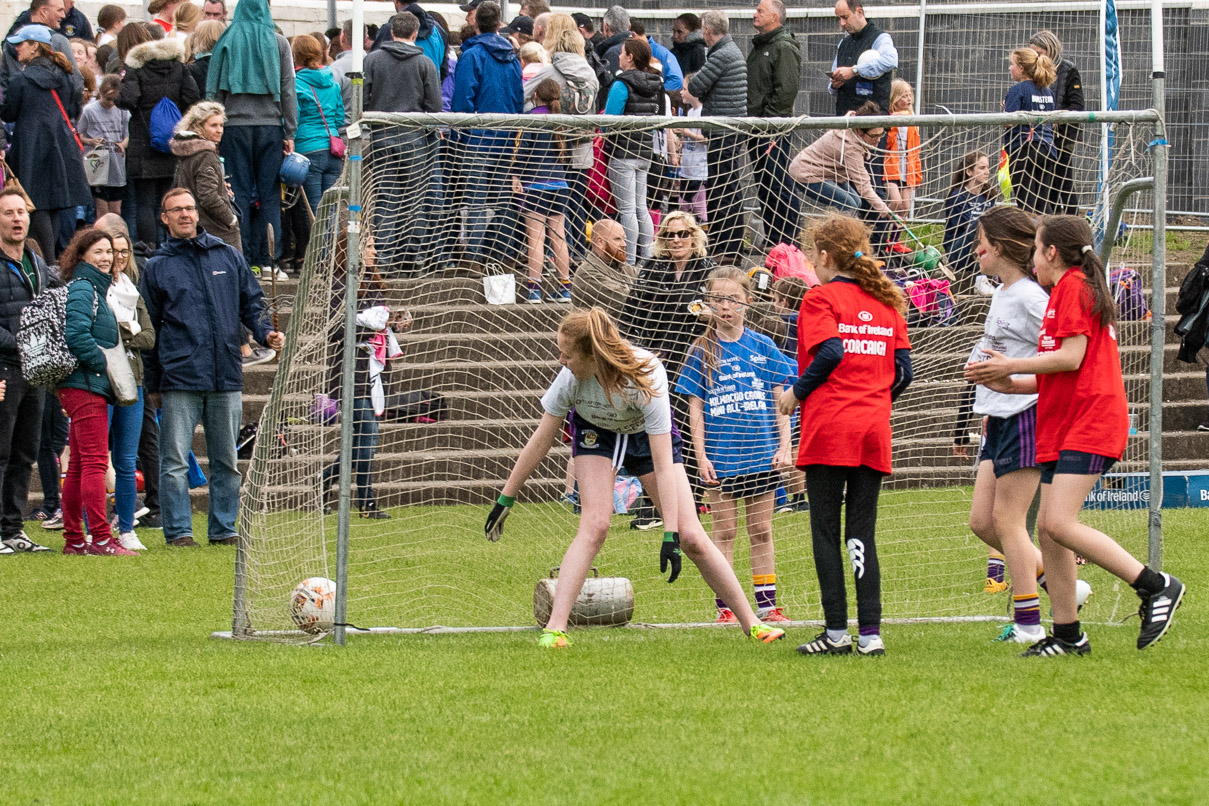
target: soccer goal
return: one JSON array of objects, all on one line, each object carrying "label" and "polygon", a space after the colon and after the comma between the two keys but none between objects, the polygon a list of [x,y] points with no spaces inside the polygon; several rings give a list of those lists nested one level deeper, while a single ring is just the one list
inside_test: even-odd
[{"label": "soccer goal", "polygon": [[[366,114],[360,125],[364,157],[357,197],[362,261],[357,308],[388,307],[390,320],[365,315],[356,334],[359,358],[354,396],[340,395],[350,202],[347,183],[325,194],[289,320],[286,345],[253,453],[242,504],[233,635],[240,638],[310,642],[291,617],[291,591],[306,577],[335,577],[338,553],[348,564],[344,596],[349,632],[533,628],[535,599],[574,535],[579,519],[563,495],[575,488],[568,444],[555,443],[520,497],[500,543],[484,540],[483,520],[541,413],[539,398],[558,372],[555,331],[572,306],[557,303],[561,254],[553,245],[535,252],[540,304],[524,304],[530,288],[527,218],[562,224],[572,255],[583,253],[585,222],[622,217],[626,207],[662,219],[678,209],[702,214],[708,240],[722,236],[719,207],[737,217],[742,269],[765,266],[778,199],[790,199],[794,241],[830,207],[789,176],[788,165],[804,149],[839,130],[853,143],[856,128],[914,127],[918,133],[918,178],[910,215],[878,219],[878,251],[909,297],[915,381],[893,408],[894,472],[883,486],[877,528],[886,619],[986,619],[1003,615],[1007,598],[983,593],[988,552],[967,527],[977,448],[978,420],[962,416],[968,389],[960,374],[988,311],[966,256],[945,248],[946,212],[982,154],[989,160],[988,203],[1020,203],[1041,214],[1065,205],[1090,218],[1114,278],[1123,312],[1117,328],[1133,427],[1127,452],[1091,505],[1090,520],[1142,557],[1157,530],[1144,489],[1160,459],[1150,403],[1162,376],[1163,313],[1161,116],[1153,111],[1103,113],[1003,114],[772,120]],[[660,533],[630,529],[631,516],[617,514],[596,564],[601,579],[627,580],[633,592],[630,624],[709,624],[715,617],[714,596],[691,566],[673,586],[658,571]],[[821,618],[807,511],[772,514],[778,606],[794,621]],[[1029,172],[999,164],[1006,131],[1039,137],[1060,126],[1064,151]],[[733,143],[726,174],[705,180],[709,193],[730,194],[704,203],[686,174],[684,143]],[[638,205],[617,202],[631,186],[601,167],[602,160],[636,144],[651,157],[647,193]],[[335,516],[342,421],[351,416],[351,524],[343,544]],[[746,324],[781,343],[783,321],[757,275]],[[1128,603],[1108,576],[1089,570],[1098,593],[1084,613],[1092,621],[1121,617]],[[750,596],[753,567],[742,510],[733,561]],[[895,141],[871,146],[866,168],[880,188]],[[520,169],[525,145],[558,156],[560,171]],[[800,490],[792,471],[778,481],[777,501]],[[539,195],[533,188],[562,177],[566,191]],[[761,175],[770,147],[782,151],[785,161]],[[629,504],[632,483],[618,483],[618,507]],[[1111,153],[1104,155],[1103,125],[1111,130]],[[686,308],[682,316],[691,330],[697,316]]]}]

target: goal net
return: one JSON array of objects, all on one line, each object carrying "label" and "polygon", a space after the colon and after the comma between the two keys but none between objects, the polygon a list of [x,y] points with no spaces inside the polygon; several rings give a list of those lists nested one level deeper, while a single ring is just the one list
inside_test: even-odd
[{"label": "goal net", "polygon": [[[874,226],[874,251],[909,296],[915,382],[895,405],[892,419],[894,472],[884,483],[876,528],[886,619],[986,619],[1004,615],[1010,595],[984,593],[988,550],[968,529],[979,420],[962,412],[970,390],[960,375],[980,336],[990,300],[975,287],[976,267],[960,216],[993,204],[1013,203],[1036,213],[1068,211],[1087,216],[1105,242],[1122,312],[1117,329],[1134,431],[1117,473],[1146,473],[1151,365],[1148,316],[1153,239],[1149,216],[1126,212],[1118,225],[1109,221],[1114,194],[1130,180],[1152,175],[1153,117],[1117,112],[1108,159],[1101,154],[1103,116],[1063,119],[1055,149],[1031,147],[1052,141],[1056,128],[1045,120],[986,116],[918,116],[903,139],[874,137],[888,119],[868,117],[869,143],[860,146],[852,119],[782,121],[544,116],[366,116],[361,125],[364,147],[361,241],[366,269],[359,285],[356,380],[352,401],[339,399],[348,234],[348,183],[325,194],[289,318],[286,345],[250,462],[242,507],[235,636],[312,641],[291,620],[291,590],[305,577],[335,577],[340,418],[353,417],[352,518],[348,538],[347,622],[360,628],[533,627],[535,590],[557,565],[578,527],[569,442],[557,440],[519,497],[500,543],[484,540],[483,521],[541,414],[540,397],[558,373],[555,329],[572,307],[599,300],[622,318],[623,329],[664,350],[674,376],[701,321],[688,307],[642,308],[603,283],[627,276],[611,263],[625,250],[665,272],[675,253],[661,229],[684,228],[683,210],[702,220],[708,254],[721,256],[723,241],[744,272],[762,266],[782,238],[801,246],[803,229],[832,209],[850,204]],[[673,586],[658,571],[660,532],[633,529],[633,513],[616,515],[595,565],[601,578],[629,580],[633,591],[633,624],[709,623],[716,618],[714,595],[690,563]],[[776,605],[792,620],[821,618],[808,512],[793,506],[802,474],[792,469],[773,480]],[[1130,476],[1113,476],[1086,517],[1144,558],[1147,502]],[[731,457],[759,456],[770,448],[758,424],[771,398],[742,393],[746,382],[766,392],[798,371],[792,356],[787,370],[764,364],[754,376],[736,363],[738,420],[751,420],[749,435],[739,430]],[[788,326],[756,272],[745,324],[784,350]],[[1080,571],[1098,592],[1084,613],[1092,621],[1121,617],[1133,601],[1110,577],[1088,566]],[[767,558],[751,556],[747,525],[761,518],[740,508],[733,566],[750,599],[754,572],[767,570]],[[881,198],[895,167],[914,199],[886,218],[863,195],[862,169]],[[607,218],[620,221],[626,245],[604,258],[587,258],[586,228]],[[698,471],[683,397],[676,414],[694,478]],[[628,606],[610,583],[596,583],[597,609]],[[536,222],[564,235],[529,249]],[[618,505],[633,505],[634,485],[622,479],[616,486]],[[1153,201],[1145,194],[1130,198],[1127,210],[1149,209]],[[573,305],[558,302],[568,265]],[[667,292],[702,299],[700,286]],[[714,534],[716,513],[704,513],[701,523]],[[846,150],[867,148],[867,156],[853,162]],[[1000,172],[1005,140],[1013,146]]]}]

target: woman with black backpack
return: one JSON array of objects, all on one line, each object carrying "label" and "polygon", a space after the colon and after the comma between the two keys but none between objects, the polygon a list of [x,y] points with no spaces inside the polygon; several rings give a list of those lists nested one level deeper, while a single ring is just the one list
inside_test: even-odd
[{"label": "woman with black backpack", "polygon": [[130,49],[125,58],[126,71],[123,77],[118,106],[131,112],[127,153],[128,178],[134,188],[136,204],[136,238],[153,249],[159,242],[159,212],[161,197],[171,188],[176,165],[170,146],[174,126],[184,111],[201,99],[195,79],[184,63],[184,49],[180,41],[172,38],[140,43]]}]

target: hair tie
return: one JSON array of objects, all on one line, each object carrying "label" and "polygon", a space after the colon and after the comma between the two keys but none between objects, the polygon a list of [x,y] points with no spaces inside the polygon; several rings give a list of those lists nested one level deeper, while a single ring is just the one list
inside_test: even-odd
[{"label": "hair tie", "polygon": [[863,252],[858,250],[858,251],[854,252],[854,258],[858,259],[862,257],[863,256]]},{"label": "hair tie", "polygon": [[1089,245],[1084,245],[1081,249],[1081,253],[1085,254],[1093,250],[1093,246]]}]

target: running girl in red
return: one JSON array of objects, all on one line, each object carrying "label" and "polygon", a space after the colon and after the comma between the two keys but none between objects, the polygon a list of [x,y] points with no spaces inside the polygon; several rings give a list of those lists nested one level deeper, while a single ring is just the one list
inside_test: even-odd
[{"label": "running girl in red", "polygon": [[1081,629],[1076,602],[1075,551],[1133,586],[1141,599],[1138,650],[1154,645],[1165,635],[1186,588],[1176,577],[1147,568],[1108,536],[1078,521],[1079,511],[1098,478],[1123,456],[1128,433],[1128,412],[1115,329],[1115,305],[1105,279],[1106,271],[1094,249],[1092,232],[1085,219],[1068,215],[1043,218],[1035,237],[1034,263],[1040,284],[1053,287],[1039,335],[1038,356],[1014,359],[991,349],[987,361],[967,366],[966,379],[1003,393],[1038,394],[1036,459],[1041,472],[1041,499],[1038,528],[1054,619],[1053,634],[1031,647],[1025,656],[1085,655],[1090,652],[1089,641]]},{"label": "running girl in red", "polygon": [[880,272],[880,264],[870,256],[869,230],[856,219],[833,214],[812,230],[816,271],[823,284],[805,296],[799,316],[798,356],[800,379],[778,399],[779,413],[788,415],[801,405],[801,442],[796,465],[806,472],[814,556],[827,628],[813,641],[797,648],[802,654],[851,654],[853,644],[847,632],[848,615],[841,544],[841,506],[846,503],[846,544],[855,579],[859,630],[858,653],[870,655],[885,654],[881,634],[880,572],[874,538],[881,478],[891,472],[891,403],[911,382],[910,345],[906,335],[905,301],[899,289]]}]

